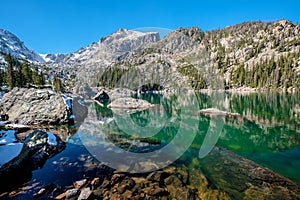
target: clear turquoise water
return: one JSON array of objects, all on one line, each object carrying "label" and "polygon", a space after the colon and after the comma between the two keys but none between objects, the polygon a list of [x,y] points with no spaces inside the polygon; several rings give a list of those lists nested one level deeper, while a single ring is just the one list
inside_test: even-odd
[{"label": "clear turquoise water", "polygon": [[[133,113],[127,115],[132,123],[138,125],[143,131],[152,124],[153,128],[158,128],[153,136],[145,138],[138,137],[138,133],[127,133],[116,121],[116,114],[108,108],[95,105],[99,130],[104,132],[107,140],[122,149],[132,152],[150,152],[167,146],[176,136],[181,127],[188,129],[196,122],[196,131],[185,135],[182,140],[192,137],[193,141],[185,152],[175,163],[182,164],[189,166],[194,159],[202,160],[198,157],[199,151],[205,142],[210,129],[215,122],[222,124],[221,131],[209,138],[210,143],[216,143],[215,145],[224,147],[234,152],[258,163],[300,184],[300,94],[254,93],[246,95],[224,94],[220,96],[197,93],[195,97],[198,108],[190,107],[181,102],[185,110],[181,110],[178,104],[178,96],[172,95],[166,97],[156,94],[148,94],[137,97],[145,99],[163,109],[163,114],[159,108],[153,113],[147,110]],[[83,138],[87,137],[91,141],[98,141],[97,136],[82,132],[78,132],[70,137],[65,150],[47,161],[41,168],[33,171],[22,186],[45,185],[51,183],[64,186],[70,185],[83,177],[105,175],[105,169],[101,172],[94,170],[102,160],[95,159],[91,154],[86,143],[84,144]],[[242,116],[235,118],[228,117],[214,118],[198,114],[197,110],[215,107],[234,113],[238,113]],[[142,146],[132,145],[132,141],[144,142]],[[183,123],[183,112],[190,121]],[[36,189],[32,188],[26,192],[33,193]],[[179,150],[174,145],[174,151]],[[133,126],[128,123],[127,128]],[[186,94],[186,99],[190,95]]]},{"label": "clear turquoise water", "polygon": [[[209,95],[198,93],[196,94],[199,104],[199,109],[214,107],[215,104],[222,109],[234,113],[239,113],[241,116],[237,118],[224,118],[224,122],[222,130],[218,139],[216,145],[224,147],[236,153],[256,162],[297,182],[300,183],[300,94],[268,93],[253,93],[245,95],[231,94],[225,94],[221,96],[224,98],[214,98],[214,95]],[[208,130],[211,117],[199,116],[199,129],[193,143],[190,147],[190,150],[200,149]],[[176,134],[176,127],[167,127],[170,128],[159,133],[156,138],[167,141],[166,134],[169,138],[171,133]],[[159,96],[148,95],[141,97],[153,103],[158,103]],[[185,155],[184,158],[194,157],[197,155]],[[193,154],[189,150],[186,154]],[[132,115],[133,118],[137,115]]]},{"label": "clear turquoise water", "polygon": [[[244,95],[223,93],[222,95],[213,94],[209,95],[200,93],[196,93],[197,102],[200,109],[215,107],[233,113],[239,113],[241,117],[222,117],[219,122],[221,127],[220,132],[209,138],[211,143],[215,141],[217,146],[221,146],[260,164],[280,174],[300,183],[300,94],[268,93],[253,93]],[[160,147],[166,146],[175,136],[178,132],[180,128],[185,126],[180,117],[180,109],[177,101],[178,96],[174,95],[167,98],[157,94],[146,94],[138,97],[164,108],[165,115],[154,115],[149,111],[142,111],[130,114],[128,120],[138,125],[142,131],[148,124],[153,123],[160,127],[155,135],[151,137],[147,137],[145,141],[150,143],[161,142]],[[216,119],[208,116],[199,115],[194,109],[184,114],[191,114],[191,120],[195,123],[194,117],[197,115],[198,129],[193,137],[193,142],[179,160],[188,166],[193,157],[199,158],[196,152],[200,150],[208,134],[213,122],[217,123]],[[108,138],[120,147],[129,151],[142,152],[141,148],[128,147],[120,138],[116,139],[115,135],[132,140],[142,139],[133,137],[134,134],[130,133],[117,123],[112,123],[100,129],[109,136]],[[110,109],[96,106],[99,119],[117,117]],[[185,105],[184,110],[190,106]],[[136,131],[133,128],[129,130]],[[130,126],[129,123],[125,126]]]}]

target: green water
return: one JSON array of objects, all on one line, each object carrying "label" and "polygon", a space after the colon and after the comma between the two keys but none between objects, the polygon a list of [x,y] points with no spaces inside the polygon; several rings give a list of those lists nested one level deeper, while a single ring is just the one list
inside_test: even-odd
[{"label": "green water", "polygon": [[[184,93],[179,95],[173,94],[164,95],[154,94],[146,94],[137,96],[133,98],[145,99],[156,106],[148,110],[119,112],[95,104],[91,104],[95,117],[78,124],[78,131],[69,138],[64,151],[51,158],[38,169],[26,174],[21,173],[24,180],[16,184],[13,177],[12,182],[17,185],[7,190],[14,191],[21,191],[18,197],[25,199],[35,193],[41,185],[53,184],[63,186],[70,186],[75,181],[87,177],[92,178],[96,176],[104,177],[114,169],[118,169],[119,164],[123,166],[135,164],[141,161],[140,166],[149,171],[165,167],[169,165],[176,166],[180,169],[184,166],[189,168],[191,174],[197,169],[206,176],[212,188],[216,188],[227,193],[234,199],[243,199],[246,187],[251,181],[249,176],[236,174],[239,170],[239,160],[228,167],[227,155],[233,156],[225,152],[225,156],[221,157],[211,149],[215,146],[223,147],[270,169],[300,184],[300,94],[256,93],[244,95],[222,93],[202,94]],[[233,113],[240,113],[239,117],[214,117],[201,115],[198,111],[206,108],[216,108]],[[129,157],[125,154],[116,154],[120,149],[132,153]],[[144,156],[154,151],[152,163]],[[154,153],[168,147],[169,150],[159,154]],[[99,169],[99,162],[104,164],[106,168]],[[113,161],[118,162],[112,166]]]},{"label": "green water", "polygon": [[[300,106],[300,94],[260,93],[253,93],[245,95],[231,94],[223,94],[217,98],[213,95],[198,93],[196,95],[198,105],[198,109],[216,107],[222,110],[226,110],[233,113],[238,113],[242,116],[236,118],[228,117],[221,117],[219,122],[221,127],[220,131],[210,138],[210,143],[216,142],[216,146],[224,147],[234,152],[260,164],[290,179],[300,183]],[[179,129],[187,125],[181,122],[180,116],[182,111],[175,102],[178,100],[178,96],[174,95],[166,97],[156,94],[146,94],[137,97],[148,101],[156,105],[162,109],[157,109],[155,116],[151,111],[147,110],[136,112],[129,114],[129,119],[141,129],[145,128],[151,121],[157,128],[151,137],[142,137],[128,132],[136,130],[132,127],[128,130],[123,130],[116,121],[107,125],[102,126],[102,131],[104,131],[108,139],[119,147],[132,152],[149,152],[166,146],[178,133]],[[193,137],[193,142],[179,160],[184,161],[188,165],[193,158],[198,156],[198,152],[203,145],[205,138],[208,134],[212,119],[211,117],[197,114],[197,110],[188,110],[187,113],[191,115],[192,123],[198,123],[198,128],[194,134],[186,135],[186,137]],[[109,109],[104,107],[96,106],[98,120],[105,118],[116,118],[116,114]],[[152,146],[140,147],[133,145],[127,141],[135,141],[146,142]],[[127,127],[131,126],[128,122]],[[161,114],[163,108],[164,114]],[[198,117],[197,120],[192,117]]]}]

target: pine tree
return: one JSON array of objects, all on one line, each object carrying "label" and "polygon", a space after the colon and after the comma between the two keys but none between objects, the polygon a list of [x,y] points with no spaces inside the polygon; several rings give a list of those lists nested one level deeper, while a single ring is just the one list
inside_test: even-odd
[{"label": "pine tree", "polygon": [[36,66],[33,71],[32,76],[33,82],[35,85],[39,85],[40,80],[39,79],[39,75],[38,66]]},{"label": "pine tree", "polygon": [[7,67],[6,82],[7,86],[12,89],[14,87],[15,87],[14,69],[13,68],[13,59],[11,55],[12,54],[8,54],[5,56],[5,60],[7,63]]},{"label": "pine tree", "polygon": [[22,72],[22,67],[20,66],[16,66],[16,68],[17,68],[15,72],[16,82],[16,86],[19,87],[24,87],[26,83],[25,84],[24,76]]},{"label": "pine tree", "polygon": [[45,85],[46,83],[45,76],[43,72],[41,70],[40,77],[40,85]]},{"label": "pine tree", "polygon": [[32,77],[32,72],[30,68],[28,63],[26,62],[25,61],[22,65],[22,72],[24,81],[24,85],[22,86],[26,87],[27,85],[28,84],[33,82]]},{"label": "pine tree", "polygon": [[62,83],[60,79],[55,75],[54,78],[53,83],[55,92],[56,91],[57,92],[64,91],[64,88]]},{"label": "pine tree", "polygon": [[5,73],[3,69],[0,69],[0,86],[3,86],[5,82]]}]

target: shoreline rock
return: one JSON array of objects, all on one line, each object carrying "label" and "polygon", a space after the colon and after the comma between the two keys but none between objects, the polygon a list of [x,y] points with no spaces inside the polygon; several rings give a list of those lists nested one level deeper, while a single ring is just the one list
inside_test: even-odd
[{"label": "shoreline rock", "polygon": [[43,165],[46,160],[51,157],[62,151],[65,147],[65,143],[57,136],[52,133],[39,130],[35,130],[26,137],[24,141],[19,144],[23,144],[22,148],[19,154],[0,167],[0,178],[8,177],[12,174],[17,170],[21,169],[27,169],[31,170]]},{"label": "shoreline rock", "polygon": [[198,113],[202,114],[206,116],[224,116],[233,117],[237,117],[242,116],[238,113],[232,113],[227,111],[223,111],[216,108],[206,108],[208,109],[203,109],[198,111]]},{"label": "shoreline rock", "polygon": [[144,110],[149,108],[154,107],[154,105],[150,103],[145,100],[130,98],[119,98],[110,103],[107,107],[113,109],[121,109],[138,110]]},{"label": "shoreline rock", "polygon": [[44,124],[67,124],[69,121],[69,109],[61,95],[53,92],[53,91],[48,89],[22,88],[15,88],[9,92],[5,94],[0,102],[0,113],[9,115],[9,120],[13,123],[21,124],[25,125]]}]

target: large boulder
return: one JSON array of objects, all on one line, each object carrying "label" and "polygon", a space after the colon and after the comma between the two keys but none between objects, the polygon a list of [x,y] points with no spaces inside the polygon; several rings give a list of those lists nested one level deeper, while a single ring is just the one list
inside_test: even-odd
[{"label": "large boulder", "polygon": [[57,94],[50,90],[46,89],[41,89],[29,88],[31,89],[23,88],[15,88],[4,95],[0,103],[0,110],[1,114],[7,114],[11,122],[30,125],[33,124],[63,124],[69,122],[69,117],[70,113],[69,108],[60,94]]},{"label": "large boulder", "polygon": [[146,101],[146,100],[130,98],[130,97],[128,98],[119,98],[111,102],[107,107],[113,109],[126,109],[143,110],[148,109],[154,106],[154,105]]}]

